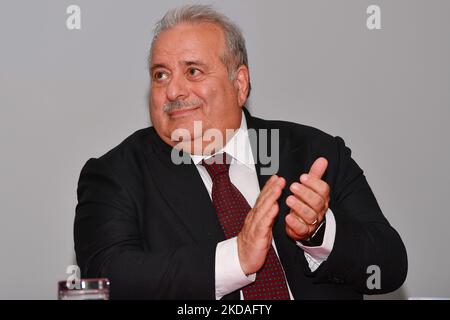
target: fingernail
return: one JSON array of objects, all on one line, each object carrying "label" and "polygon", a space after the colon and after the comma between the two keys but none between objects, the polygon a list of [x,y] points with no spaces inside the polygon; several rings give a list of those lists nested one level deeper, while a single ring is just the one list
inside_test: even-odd
[{"label": "fingernail", "polygon": [[281,187],[279,188],[284,188],[284,184],[285,182],[283,178],[281,177],[279,177],[277,181],[277,184]]},{"label": "fingernail", "polygon": [[308,179],[308,175],[306,174],[302,174],[300,178],[301,181],[307,181]]},{"label": "fingernail", "polygon": [[294,183],[291,185],[291,189],[295,191],[298,191],[299,189],[299,184],[298,183]]}]

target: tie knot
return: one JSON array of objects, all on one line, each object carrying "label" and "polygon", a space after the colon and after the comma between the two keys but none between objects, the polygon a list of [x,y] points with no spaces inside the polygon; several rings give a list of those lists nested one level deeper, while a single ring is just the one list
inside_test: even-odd
[{"label": "tie knot", "polygon": [[218,154],[214,156],[207,159],[204,159],[201,164],[205,167],[212,179],[216,177],[221,174],[228,174],[229,169],[231,161],[231,156],[225,153],[221,153],[223,154]]}]

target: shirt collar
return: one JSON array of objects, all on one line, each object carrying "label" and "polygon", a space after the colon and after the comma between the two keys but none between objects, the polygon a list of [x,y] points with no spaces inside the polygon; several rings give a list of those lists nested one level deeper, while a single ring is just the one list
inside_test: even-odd
[{"label": "shirt collar", "polygon": [[[251,169],[253,169],[255,164],[248,133],[247,123],[244,112],[242,112],[241,119],[241,123],[239,128],[233,136],[222,149],[217,152],[211,156],[222,153],[226,153],[232,157],[232,164],[238,162],[246,166]],[[195,165],[199,165],[203,160],[210,157],[209,155],[198,155],[190,154],[191,157]]]}]

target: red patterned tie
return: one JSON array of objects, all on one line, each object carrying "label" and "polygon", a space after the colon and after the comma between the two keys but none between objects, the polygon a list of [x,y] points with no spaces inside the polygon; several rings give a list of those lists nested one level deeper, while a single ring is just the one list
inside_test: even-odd
[{"label": "red patterned tie", "polygon": [[[245,198],[240,192],[232,183],[229,177],[229,170],[231,157],[224,153],[203,161],[202,164],[211,176],[213,182],[212,191],[212,202],[218,216],[221,225],[227,239],[238,235],[243,225],[246,216],[251,208]],[[257,273],[255,281],[249,285],[243,288],[244,300],[286,300],[290,299],[289,294],[282,267],[272,245],[271,246],[264,265]]]}]

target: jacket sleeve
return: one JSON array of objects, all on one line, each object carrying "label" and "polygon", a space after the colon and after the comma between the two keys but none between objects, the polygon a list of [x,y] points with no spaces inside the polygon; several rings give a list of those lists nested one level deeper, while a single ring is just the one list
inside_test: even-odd
[{"label": "jacket sleeve", "polygon": [[[357,291],[364,294],[381,294],[395,290],[403,284],[407,273],[407,256],[405,247],[399,235],[384,216],[370,187],[361,169],[351,157],[351,151],[340,137],[334,137],[335,146],[334,151],[337,155],[337,159],[327,179],[331,187],[330,207],[334,214],[336,223],[336,232],[334,246],[332,251],[326,262],[322,264],[314,274],[316,283],[329,282],[351,286]],[[379,270],[379,285],[369,277]]]},{"label": "jacket sleeve", "polygon": [[105,277],[111,281],[111,299],[187,299],[191,298],[200,299],[215,299],[215,291],[214,275],[215,265],[215,245],[208,246],[188,245],[164,252],[151,252],[145,251],[138,221],[137,207],[129,193],[119,180],[109,165],[101,159],[90,159],[82,169],[77,189],[78,201],[75,218],[74,229],[75,250],[78,263],[80,267],[84,278]]}]

